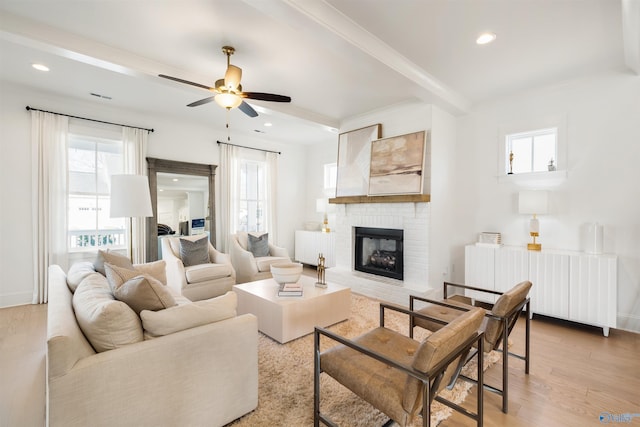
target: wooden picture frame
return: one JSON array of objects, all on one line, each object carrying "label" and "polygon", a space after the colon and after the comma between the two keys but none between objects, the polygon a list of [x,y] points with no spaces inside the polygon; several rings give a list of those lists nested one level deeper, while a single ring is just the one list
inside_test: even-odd
[{"label": "wooden picture frame", "polygon": [[367,195],[369,185],[371,145],[372,141],[381,137],[381,124],[373,125],[339,134],[339,140],[337,166],[336,197],[355,196]]},{"label": "wooden picture frame", "polygon": [[377,140],[371,143],[371,161],[368,194],[372,196],[376,195],[421,194],[425,180],[423,173],[425,162],[425,149],[427,145],[426,130]]}]

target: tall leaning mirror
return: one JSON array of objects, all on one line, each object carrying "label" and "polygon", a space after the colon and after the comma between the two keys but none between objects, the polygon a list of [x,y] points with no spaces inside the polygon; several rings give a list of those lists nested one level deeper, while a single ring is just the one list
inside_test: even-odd
[{"label": "tall leaning mirror", "polygon": [[147,158],[149,186],[153,211],[153,217],[147,218],[147,242],[146,261],[151,262],[162,258],[160,239],[170,235],[176,236],[207,233],[212,244],[216,247],[215,194],[215,175],[216,165],[201,164],[153,158]]}]

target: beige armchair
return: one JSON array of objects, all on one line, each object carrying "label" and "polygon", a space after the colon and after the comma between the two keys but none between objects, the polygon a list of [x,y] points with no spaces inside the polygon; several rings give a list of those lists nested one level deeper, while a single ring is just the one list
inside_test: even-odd
[{"label": "beige armchair", "polygon": [[[525,361],[525,374],[529,374],[530,360],[530,300],[528,296],[532,283],[528,281],[524,281],[505,292],[494,291],[470,286],[444,282],[444,301],[435,301],[415,296],[410,296],[410,309],[435,319],[448,322],[460,315],[461,311],[476,306],[484,308],[486,318],[482,326],[484,333],[484,352],[499,350],[503,352],[502,363],[502,389],[485,384],[485,388],[502,396],[502,411],[508,414],[508,355]],[[526,307],[525,354],[521,355],[508,351],[508,337],[525,307]],[[499,296],[494,304],[470,299],[461,295],[454,295],[448,298],[448,287],[462,288],[484,293],[488,296]],[[417,317],[411,319],[410,333],[412,337],[414,327],[418,326],[435,332],[442,327],[440,323]],[[416,310],[416,301],[428,302],[428,305]],[[469,360],[476,354],[470,354]]]},{"label": "beige armchair", "polygon": [[208,242],[209,263],[185,266],[181,257],[180,246],[180,238],[195,241],[203,236],[183,236],[181,237],[167,237],[161,240],[162,250],[162,257],[166,263],[167,285],[187,298],[192,301],[207,299],[223,295],[236,284],[236,273],[231,261],[230,256],[217,250]]},{"label": "beige armchair", "polygon": [[[321,373],[328,375],[380,411],[401,426],[407,426],[417,414],[421,413],[423,426],[430,426],[431,403],[434,399],[475,420],[478,426],[482,426],[483,416],[483,368],[483,334],[479,329],[484,317],[484,309],[470,308],[454,320],[420,342],[384,327],[384,312],[388,308],[411,316],[426,317],[397,306],[381,303],[380,327],[353,339],[348,339],[322,328],[316,327],[314,345],[314,425],[318,426],[320,422],[330,426],[335,425],[328,417],[320,412]],[[476,414],[437,395],[447,385],[475,343],[480,349],[477,376],[479,385],[476,389]],[[323,352],[320,351],[320,338],[329,339],[340,343]]]},{"label": "beige armchair", "polygon": [[268,245],[268,255],[256,257],[248,248],[248,233],[240,232],[231,236],[231,246],[229,250],[232,264],[236,271],[237,277],[237,283],[243,283],[270,278],[272,277],[270,270],[271,264],[282,262],[289,262],[291,261],[286,248],[278,247],[270,243]]}]

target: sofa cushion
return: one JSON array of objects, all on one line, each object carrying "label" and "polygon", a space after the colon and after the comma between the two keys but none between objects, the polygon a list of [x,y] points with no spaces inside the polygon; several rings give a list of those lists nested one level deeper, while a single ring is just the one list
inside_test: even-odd
[{"label": "sofa cushion", "polygon": [[157,310],[174,306],[176,303],[167,287],[158,280],[151,276],[140,272],[136,270],[131,270],[104,263],[105,270],[109,284],[115,298],[128,304],[137,313],[144,309],[153,310]]},{"label": "sofa cushion", "polygon": [[256,258],[256,262],[259,272],[271,272],[271,265],[276,263],[283,262],[290,262],[291,260],[285,257],[274,257],[268,256],[266,257]]},{"label": "sofa cushion", "polygon": [[220,264],[206,263],[208,264],[203,264],[185,267],[185,274],[187,282],[191,284],[194,283],[198,283],[210,280],[214,280],[220,278],[228,277],[232,275],[232,271],[228,264]]},{"label": "sofa cushion", "polygon": [[86,277],[78,286],[73,296],[72,302],[77,322],[85,336],[97,352],[101,352],[117,348],[143,340],[142,324],[139,317],[126,303],[115,300],[105,276],[94,274]]},{"label": "sofa cushion", "polygon": [[248,234],[248,240],[247,247],[250,252],[256,257],[264,257],[269,255],[268,232],[258,236],[252,234]]},{"label": "sofa cushion", "polygon": [[141,264],[135,264],[134,269],[139,272],[147,274],[151,276],[160,281],[163,285],[167,285],[166,266],[166,261],[162,260]]},{"label": "sofa cushion", "polygon": [[237,300],[236,294],[232,291],[228,291],[225,295],[205,300],[193,302],[189,304],[180,305],[163,310],[155,311],[143,310],[140,315],[145,333],[145,338],[151,338],[166,335],[184,330],[234,317],[236,316]]},{"label": "sofa cushion", "polygon": [[209,255],[209,242],[206,234],[196,240],[184,238],[180,238],[180,257],[185,267],[200,264],[205,264],[210,262]]},{"label": "sofa cushion", "polygon": [[[128,280],[114,290],[114,295],[116,299],[126,303],[138,314],[143,310],[150,310],[155,311],[175,306],[176,302],[167,288],[167,287],[151,276],[143,275],[139,275]],[[109,263],[104,265],[108,269]]]},{"label": "sofa cushion", "polygon": [[107,262],[113,265],[125,268],[132,269],[134,268],[129,258],[118,253],[110,250],[105,251],[99,250],[94,264],[95,270],[104,275],[105,275],[104,263]]},{"label": "sofa cushion", "polygon": [[74,263],[72,266],[71,266],[67,274],[67,285],[71,292],[75,292],[78,286],[88,275],[97,273],[93,263],[88,261]]}]

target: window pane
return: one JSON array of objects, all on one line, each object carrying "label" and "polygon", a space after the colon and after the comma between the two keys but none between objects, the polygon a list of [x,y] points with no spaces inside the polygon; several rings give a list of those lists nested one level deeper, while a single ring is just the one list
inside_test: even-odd
[{"label": "window pane", "polygon": [[528,137],[523,138],[515,138],[511,140],[511,146],[513,154],[513,173],[524,173],[531,172],[532,152],[532,138]]},{"label": "window pane", "polygon": [[95,193],[95,173],[96,169],[95,160],[95,151],[96,147],[95,143],[88,141],[83,141],[71,138],[68,156],[69,180],[69,192],[74,193]]},{"label": "window pane", "polygon": [[98,235],[97,246],[121,246],[123,247],[127,245],[126,224],[126,218],[110,218],[110,198],[106,196],[98,196],[97,223],[97,233]]},{"label": "window pane", "polygon": [[556,141],[555,134],[542,134],[544,135],[539,135],[534,138],[534,147],[533,170],[536,171],[548,171],[548,166],[551,159],[553,159],[556,163]]},{"label": "window pane", "polygon": [[97,157],[97,163],[96,167],[97,179],[97,192],[100,194],[110,194],[110,175],[123,173],[122,150],[122,144],[104,143],[100,143],[96,145],[98,150]]}]

